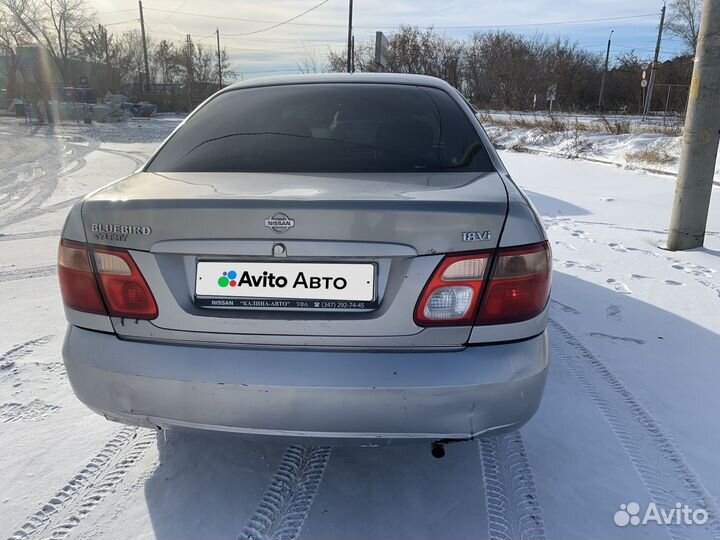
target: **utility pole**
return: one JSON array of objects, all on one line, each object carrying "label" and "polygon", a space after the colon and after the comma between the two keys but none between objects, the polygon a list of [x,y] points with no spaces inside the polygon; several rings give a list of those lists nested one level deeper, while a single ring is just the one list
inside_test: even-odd
[{"label": "utility pole", "polygon": [[713,178],[720,135],[720,108],[717,104],[720,100],[720,0],[705,0],[703,4],[698,43],[689,95],[689,100],[683,138],[681,156],[667,246],[669,250],[685,250],[703,246],[713,182]]},{"label": "utility pole", "polygon": [[193,47],[191,35],[187,33],[186,38],[186,80],[188,104],[188,112],[191,112],[193,108],[192,99],[192,88],[194,80],[193,73]]},{"label": "utility pole", "polygon": [[146,74],[145,81],[145,90],[149,92],[150,86],[150,77],[148,55],[145,29],[144,20],[142,0],[138,0],[139,6],[141,29],[141,33],[143,49],[144,59],[144,65]]},{"label": "utility pole", "polygon": [[654,59],[651,68],[651,72],[648,84],[643,115],[643,119],[647,116],[650,111],[654,84],[659,57],[666,10],[666,5],[664,4],[661,10],[661,15],[656,46],[655,50]]},{"label": "utility pole", "polygon": [[349,0],[349,17],[348,28],[347,51],[347,72],[350,73],[352,72],[352,36],[353,28],[352,30],[353,7],[353,0]]},{"label": "utility pole", "polygon": [[602,76],[601,83],[598,105],[601,110],[604,109],[604,93],[606,77],[608,70],[611,42],[612,35],[615,30],[611,30],[608,40],[607,47],[604,69]]},{"label": "utility pole", "polygon": [[352,37],[351,44],[352,48],[351,63],[351,72],[354,73],[355,71],[355,43],[354,34]]},{"label": "utility pole", "polygon": [[109,55],[109,49],[107,31],[101,24],[98,24],[98,33],[102,41],[103,53],[105,64],[105,92],[110,91],[112,84],[112,75],[110,62]]},{"label": "utility pole", "polygon": [[223,84],[222,77],[222,66],[221,53],[220,44],[219,29],[216,28],[217,46],[218,67],[219,81],[220,88],[222,88]]},{"label": "utility pole", "polygon": [[665,121],[669,105],[672,85],[668,83],[668,88],[665,106],[663,116],[663,121]]}]

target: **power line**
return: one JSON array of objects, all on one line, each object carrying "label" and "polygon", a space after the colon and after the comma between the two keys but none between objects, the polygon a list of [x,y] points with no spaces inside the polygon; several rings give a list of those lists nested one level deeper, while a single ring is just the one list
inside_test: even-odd
[{"label": "power line", "polygon": [[[241,43],[245,44],[249,42],[254,43],[308,43],[331,44],[339,45],[344,43],[344,38],[333,39],[293,38],[277,38],[255,37],[249,37],[245,39],[237,40]],[[146,27],[154,34],[162,36],[185,36],[187,32],[175,31],[158,31],[146,23]],[[223,40],[233,42],[233,37],[221,33]],[[198,39],[201,41],[209,38],[215,35],[214,31],[213,33]]]},{"label": "power line", "polygon": [[125,9],[109,11],[102,12],[98,12],[97,15],[115,14],[118,13],[133,12],[136,10],[131,8],[132,9]]},{"label": "power line", "polygon": [[[250,37],[238,42],[245,44],[252,42],[253,44],[268,43],[283,43],[294,44],[298,47],[308,47],[312,48],[329,46],[334,45],[341,46],[344,42],[344,37],[334,39],[280,38]],[[223,34],[225,41],[231,44],[226,49],[240,51],[277,51],[286,50],[291,51],[296,49],[290,47],[273,48],[261,49],[254,49],[242,47],[232,47],[233,37]],[[175,31],[159,31],[146,23],[146,27],[155,35],[175,37],[180,36],[185,36],[187,32]],[[633,50],[638,53],[647,52],[651,53],[655,50],[641,47],[619,43],[612,46],[627,50]],[[578,46],[586,50],[592,50],[597,49],[598,52],[605,49],[606,44],[578,42]],[[672,54],[679,54],[685,51],[682,47],[665,47],[663,51],[663,55]],[[209,34],[196,39],[199,42],[205,41],[215,36],[215,31]]]},{"label": "power line", "polygon": [[[444,29],[465,29],[488,28],[501,28],[524,27],[546,26],[555,25],[578,24],[613,21],[655,17],[657,14],[645,14],[639,15],[592,19],[556,21],[550,22],[526,23],[519,23],[504,25],[480,25],[458,26],[432,26],[433,28]],[[367,28],[367,26],[355,26],[358,27]]]},{"label": "power line", "polygon": [[[253,19],[184,12],[182,9],[189,0],[183,0],[176,10],[170,10],[155,8],[145,8],[146,11],[165,13],[169,14],[162,22],[166,21],[174,15],[178,15],[235,21],[262,23],[272,23],[270,26],[254,31],[237,34],[223,34],[232,46],[232,38],[243,37],[243,44],[251,40],[259,43],[271,42],[297,44],[296,48],[307,47],[320,47],[340,44],[340,38],[336,41],[316,39],[290,39],[255,37],[245,37],[265,32],[284,25],[312,26],[345,29],[346,25],[342,24],[293,22],[301,17],[317,9],[330,0],[324,0],[297,15],[282,21],[275,21],[260,19]],[[529,23],[517,23],[506,25],[427,26],[437,29],[468,29],[517,28],[539,26],[582,24],[627,20],[632,20],[657,16],[654,14],[639,14],[613,17]],[[229,50],[257,53],[279,51],[293,52],[294,48],[281,48],[255,49],[240,47],[228,47]],[[404,25],[394,26],[372,25],[355,25],[355,28],[375,29],[380,28],[398,28]],[[165,32],[152,31],[156,34],[176,37],[184,35],[183,31]],[[106,26],[125,24],[138,21],[138,18],[110,23]],[[648,50],[619,44],[617,46],[626,49],[634,49],[639,52]],[[215,32],[196,40],[203,41],[215,36]],[[104,14],[119,13],[133,10],[119,10],[102,13]],[[318,42],[318,45],[306,45],[305,42]],[[586,49],[591,49],[594,44],[585,46]]]},{"label": "power line", "polygon": [[296,52],[303,49],[310,49],[329,46],[331,43],[326,44],[306,45],[298,43],[296,47],[267,48],[250,48],[226,46],[224,48],[229,51],[256,52],[277,52],[279,51]]},{"label": "power line", "polygon": [[308,9],[297,15],[286,20],[265,28],[258,30],[250,32],[238,34],[226,34],[229,36],[244,36],[256,34],[274,29],[283,25],[288,24],[297,19],[309,13],[327,3],[330,0],[322,0],[321,2]]},{"label": "power line", "polygon": [[335,44],[344,44],[345,38],[328,39],[288,38],[280,38],[250,37],[239,41],[243,43],[253,42],[284,43],[295,43],[299,42],[306,43]]},{"label": "power line", "polygon": [[[154,34],[164,36],[183,36],[183,42],[185,42],[188,32],[182,32],[179,30],[168,32],[155,30],[151,25],[145,23],[146,28]],[[211,37],[215,36],[215,32],[202,37],[198,38],[194,38],[197,42],[206,40]]]},{"label": "power line", "polygon": [[[231,34],[235,36],[242,36],[265,31],[286,24],[302,26],[337,28],[347,28],[346,24],[320,23],[294,23],[293,21],[325,4],[328,0],[324,0],[323,2],[296,16],[281,22],[271,20],[242,18],[178,11],[174,11],[156,8],[144,8],[148,11],[167,13],[173,13],[179,15],[207,18],[217,20],[274,24],[270,27],[245,34]],[[603,18],[541,22],[488,25],[470,25],[454,26],[426,25],[436,29],[470,29],[493,28],[527,27],[604,22],[656,17],[655,13],[643,14]],[[353,24],[354,28],[361,29],[395,29],[405,25],[361,25]]]},{"label": "power line", "polygon": [[202,37],[196,39],[196,40],[198,43],[209,39],[213,37],[216,37],[216,32],[212,32],[212,33]]},{"label": "power line", "polygon": [[260,19],[255,19],[232,17],[228,17],[215,15],[203,14],[179,11],[180,10],[175,11],[157,8],[146,8],[144,10],[163,13],[174,13],[180,15],[213,19],[214,20],[236,21],[243,22],[267,23],[273,24],[279,22],[277,21]]},{"label": "power line", "polygon": [[137,22],[140,20],[137,18],[133,18],[135,19],[131,19],[110,23],[106,23],[101,25],[105,27],[116,25],[129,23],[132,22]]},{"label": "power line", "polygon": [[176,14],[187,4],[188,0],[183,0],[180,5],[165,18],[162,22],[167,22],[172,16]]},{"label": "power line", "polygon": [[[170,13],[170,16],[177,14],[198,17],[202,17],[214,19],[219,19],[227,21],[257,22],[272,23],[271,26],[254,31],[238,34],[222,34],[227,37],[233,37],[246,36],[260,33],[271,30],[284,25],[289,24],[307,14],[317,9],[328,2],[330,0],[322,0],[321,2],[302,12],[290,18],[283,21],[272,21],[252,19],[228,17],[193,13],[183,12],[178,9],[173,11],[156,8],[147,8],[145,10],[166,13]],[[163,22],[167,21],[167,18],[162,21]]]}]

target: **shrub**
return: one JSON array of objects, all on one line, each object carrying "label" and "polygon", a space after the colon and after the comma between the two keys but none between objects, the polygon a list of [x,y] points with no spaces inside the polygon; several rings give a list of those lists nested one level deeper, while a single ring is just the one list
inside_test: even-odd
[{"label": "shrub", "polygon": [[628,162],[641,162],[658,165],[667,165],[675,162],[675,158],[669,154],[663,149],[656,147],[649,147],[633,152],[626,153],[625,157]]}]

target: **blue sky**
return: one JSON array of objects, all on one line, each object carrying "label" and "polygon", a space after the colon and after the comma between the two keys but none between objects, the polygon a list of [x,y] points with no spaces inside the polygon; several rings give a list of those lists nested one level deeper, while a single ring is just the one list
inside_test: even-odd
[{"label": "blue sky", "polygon": [[[636,49],[639,54],[649,57],[653,54],[662,2],[655,0],[554,1],[418,0],[354,0],[354,22],[356,41],[371,39],[377,29],[390,33],[401,24],[435,27],[437,31],[456,38],[465,38],[477,30],[504,29],[528,35],[539,34],[567,37],[592,51],[604,53],[609,32],[614,29],[612,55]],[[290,24],[250,35],[238,35],[257,31],[299,14],[317,4],[321,0],[270,0],[258,1],[226,0],[143,0],[148,34],[155,40],[165,39],[181,41],[189,32],[195,41],[210,46],[215,46],[214,28],[219,28],[223,45],[231,56],[233,69],[248,78],[276,73],[291,73],[297,70],[297,58],[310,52],[323,61],[329,49],[342,50],[346,39],[348,0],[331,0]],[[91,7],[98,12],[98,18],[114,32],[123,32],[139,26],[136,0],[88,0]],[[661,58],[673,57],[684,49],[682,43],[673,36],[665,35]],[[568,21],[641,16],[636,18],[568,24]]]}]

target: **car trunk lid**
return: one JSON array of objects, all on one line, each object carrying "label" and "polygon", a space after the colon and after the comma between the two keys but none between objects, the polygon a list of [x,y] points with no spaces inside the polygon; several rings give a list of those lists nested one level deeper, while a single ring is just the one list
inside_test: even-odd
[{"label": "car trunk lid", "polygon": [[[115,321],[118,334],[179,339],[218,339],[246,343],[291,343],[300,336],[309,343],[358,343],[376,337],[392,343],[395,338],[415,336],[431,331],[446,335],[447,344],[464,344],[471,329],[422,329],[412,321],[416,300],[444,253],[496,248],[507,212],[507,197],[502,178],[495,172],[477,173],[455,172],[451,173],[370,173],[334,174],[218,173],[137,173],[90,196],[83,204],[83,221],[89,243],[129,249],[157,299],[160,314],[153,322],[131,325]],[[198,262],[225,262],[375,265],[375,303],[364,308],[326,309],[322,306],[301,310],[268,308],[248,309],[208,309],[198,304],[196,291]]]}]

